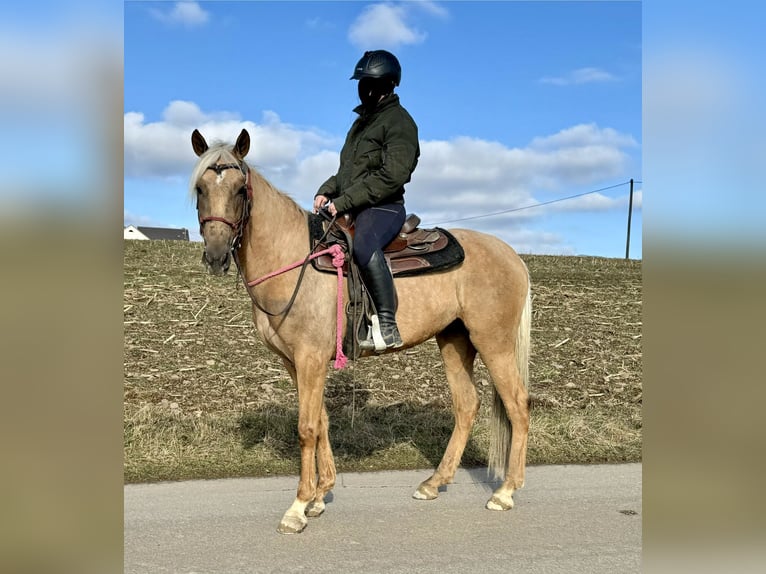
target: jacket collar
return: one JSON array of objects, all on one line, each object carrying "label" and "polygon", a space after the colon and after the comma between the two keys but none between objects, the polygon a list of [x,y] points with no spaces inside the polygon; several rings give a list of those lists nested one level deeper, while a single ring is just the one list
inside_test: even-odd
[{"label": "jacket collar", "polygon": [[[382,99],[377,105],[372,112],[368,113],[368,117],[376,114],[388,108],[399,104],[399,97],[397,93],[392,93]],[[360,104],[352,110],[361,116],[365,115],[365,108]]]}]

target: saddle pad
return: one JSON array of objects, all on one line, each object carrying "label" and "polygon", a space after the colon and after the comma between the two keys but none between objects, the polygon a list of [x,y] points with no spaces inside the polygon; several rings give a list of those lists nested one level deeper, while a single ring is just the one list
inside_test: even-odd
[{"label": "saddle pad", "polygon": [[[385,255],[391,267],[393,275],[397,277],[409,276],[447,270],[460,264],[464,259],[464,250],[455,237],[446,230],[441,228],[427,229],[418,229],[409,234],[408,248],[392,253],[386,251]],[[310,244],[313,249],[324,233],[323,224],[324,220],[321,216],[310,214],[308,224],[309,228]],[[332,258],[328,255],[312,260],[312,264],[318,271],[336,274],[337,270],[332,264]],[[422,245],[411,239],[419,237],[423,238]],[[348,262],[343,269],[345,275],[348,271]],[[320,249],[330,245],[326,242]]]}]

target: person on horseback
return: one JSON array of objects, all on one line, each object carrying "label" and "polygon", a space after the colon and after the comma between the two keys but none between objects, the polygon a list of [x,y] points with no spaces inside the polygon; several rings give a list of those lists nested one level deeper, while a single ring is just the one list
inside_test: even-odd
[{"label": "person on horseback", "polygon": [[[314,213],[324,208],[333,216],[348,212],[355,218],[355,232],[353,256],[361,271],[362,278],[375,306],[382,336],[387,348],[400,348],[403,344],[395,318],[396,298],[393,278],[382,249],[396,237],[405,220],[404,185],[409,182],[417,164],[420,152],[417,126],[394,92],[401,79],[401,65],[394,55],[385,50],[365,51],[350,79],[358,81],[358,94],[361,102],[353,111],[359,115],[350,128],[341,152],[338,172],[321,185],[314,199]],[[360,342],[361,350],[375,350],[375,344],[370,339]]]}]

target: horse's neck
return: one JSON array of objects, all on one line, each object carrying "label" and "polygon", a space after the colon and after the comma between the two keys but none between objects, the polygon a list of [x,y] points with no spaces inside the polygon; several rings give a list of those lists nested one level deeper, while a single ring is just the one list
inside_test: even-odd
[{"label": "horse's neck", "polygon": [[306,213],[289,198],[266,184],[254,180],[253,185],[253,200],[251,208],[249,222],[245,230],[240,255],[247,274],[247,279],[251,280],[271,272],[296,261],[305,258],[309,250],[309,245]]}]

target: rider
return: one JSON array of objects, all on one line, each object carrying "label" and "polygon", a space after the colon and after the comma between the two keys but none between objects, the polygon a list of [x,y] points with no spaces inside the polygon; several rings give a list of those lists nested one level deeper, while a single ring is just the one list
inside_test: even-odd
[{"label": "rider", "polygon": [[[385,50],[365,51],[350,79],[358,81],[358,93],[361,104],[353,109],[359,116],[350,128],[341,152],[338,172],[321,185],[314,199],[314,212],[324,207],[332,215],[349,212],[355,217],[355,233],[353,254],[376,309],[382,336],[387,348],[400,348],[403,344],[395,319],[396,299],[393,277],[383,254],[383,248],[396,237],[405,220],[404,185],[409,182],[417,164],[420,152],[417,125],[399,101],[399,96],[393,92],[401,78],[401,68],[396,56]],[[369,339],[360,343],[360,349],[374,351],[374,343]]]}]

